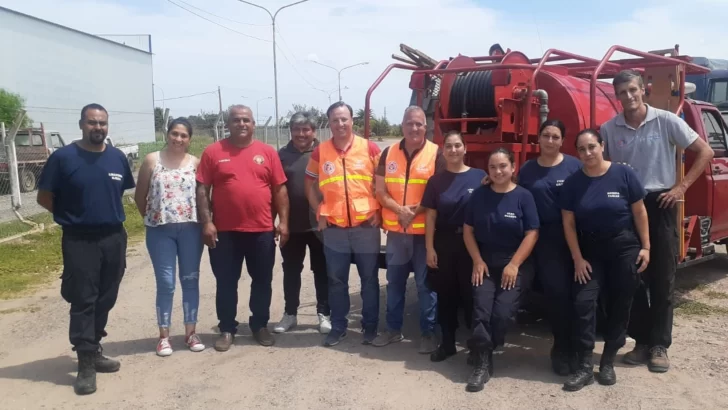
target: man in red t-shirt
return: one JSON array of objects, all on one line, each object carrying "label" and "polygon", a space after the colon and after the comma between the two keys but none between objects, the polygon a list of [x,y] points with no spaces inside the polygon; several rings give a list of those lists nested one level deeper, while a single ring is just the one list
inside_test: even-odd
[{"label": "man in red t-shirt", "polygon": [[[275,257],[275,238],[279,236],[282,247],[288,239],[288,225],[289,203],[285,185],[286,177],[278,155],[274,148],[253,138],[255,123],[252,111],[247,106],[237,105],[230,108],[228,123],[231,136],[207,147],[201,157],[197,172],[197,201],[199,221],[203,226],[203,240],[209,249],[210,263],[217,282],[216,307],[221,335],[214,345],[217,351],[227,351],[231,346],[239,324],[236,320],[238,297],[237,290],[244,260],[252,280],[250,302],[251,316],[248,322],[254,337],[261,345],[270,346],[274,344],[273,337],[267,328],[272,290],[272,274]],[[279,218],[278,226],[274,227],[276,212]]]}]

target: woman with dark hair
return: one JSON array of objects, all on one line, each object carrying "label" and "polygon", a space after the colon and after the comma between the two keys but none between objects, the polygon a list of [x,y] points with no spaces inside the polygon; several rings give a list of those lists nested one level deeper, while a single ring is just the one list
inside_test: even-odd
[{"label": "woman with dark hair", "polygon": [[136,205],[146,224],[146,245],[151,258],[156,278],[157,287],[156,306],[159,336],[156,352],[158,356],[169,356],[173,352],[169,339],[169,331],[175,285],[175,271],[178,260],[185,328],[185,342],[190,351],[199,352],[205,348],[195,331],[199,302],[199,272],[203,246],[200,226],[197,219],[195,174],[199,159],[187,153],[192,135],[192,126],[186,119],[180,118],[171,122],[166,138],[166,144],[161,151],[151,153],[146,156],[140,168],[135,196]]},{"label": "woman with dark hair", "polygon": [[558,119],[544,121],[539,130],[539,156],[526,162],[521,168],[518,177],[518,184],[532,192],[538,211],[540,224],[539,237],[534,250],[535,273],[548,304],[548,317],[551,325],[554,342],[551,351],[551,363],[554,373],[567,377],[575,368],[575,355],[572,347],[571,314],[572,309],[571,290],[573,279],[573,262],[564,235],[559,198],[565,179],[582,167],[578,158],[561,153],[561,149],[566,133],[564,124]]},{"label": "woman with dark hair", "polygon": [[458,325],[458,310],[462,306],[467,327],[470,328],[472,320],[472,288],[471,284],[472,264],[463,240],[463,229],[465,209],[473,191],[480,186],[480,182],[486,174],[483,170],[469,167],[463,162],[467,147],[460,132],[450,131],[445,135],[443,153],[446,163],[446,170],[434,175],[428,180],[421,203],[426,210],[425,234],[428,270],[427,279],[428,285],[438,294],[437,315],[442,333],[442,341],[437,350],[430,355],[430,359],[434,362],[442,361],[456,354],[455,336]]},{"label": "woman with dark hair", "polygon": [[578,134],[576,140],[577,151],[583,164],[582,171],[572,174],[563,184],[561,195],[563,226],[574,264],[574,281],[573,285],[575,346],[578,356],[578,366],[563,386],[565,390],[576,391],[594,382],[592,355],[595,343],[597,302],[601,289],[605,292],[608,303],[604,336],[605,343],[599,369],[598,381],[604,385],[615,385],[614,359],[619,349],[624,346],[632,299],[639,282],[639,275],[648,266],[650,255],[650,242],[647,215],[643,200],[646,192],[634,171],[627,165],[606,161],[603,157],[603,139],[596,130],[586,129]]},{"label": "woman with dark hair", "polygon": [[465,211],[464,241],[473,262],[472,278],[474,311],[473,316],[473,334],[468,343],[475,360],[475,369],[469,379],[466,389],[471,392],[480,391],[493,374],[492,351],[504,344],[506,332],[515,319],[523,286],[523,278],[532,276],[533,267],[530,259],[530,255],[538,238],[539,219],[533,195],[526,189],[514,183],[514,154],[502,147],[491,153],[488,162],[489,184],[480,187],[474,191]]}]

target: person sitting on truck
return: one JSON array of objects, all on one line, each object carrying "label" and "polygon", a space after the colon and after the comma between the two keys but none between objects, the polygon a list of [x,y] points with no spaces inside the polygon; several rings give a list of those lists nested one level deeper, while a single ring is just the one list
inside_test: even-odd
[{"label": "person sitting on truck", "polygon": [[403,340],[402,330],[407,280],[413,270],[418,293],[421,336],[419,350],[421,354],[430,354],[438,348],[435,333],[437,296],[426,284],[427,268],[427,259],[425,241],[425,211],[420,205],[427,181],[439,170],[436,164],[441,157],[438,146],[426,138],[427,125],[425,113],[421,107],[411,106],[406,109],[402,121],[402,130],[405,138],[384,149],[380,158],[375,177],[377,197],[382,207],[382,228],[387,234],[386,252],[387,268],[386,317],[387,329],[373,341],[372,345],[379,347]]},{"label": "person sitting on truck", "polygon": [[[652,262],[643,275],[643,284],[638,289],[632,305],[629,327],[629,334],[636,342],[635,348],[624,356],[623,362],[636,365],[647,363],[650,371],[665,372],[670,368],[667,350],[672,342],[674,283],[677,266],[678,248],[677,212],[676,203],[680,202],[688,189],[705,171],[714,155],[708,143],[697,135],[681,118],[671,112],[650,106],[644,102],[645,90],[642,76],[634,70],[623,70],[612,80],[615,93],[624,111],[602,125],[600,130],[605,142],[605,156],[610,160],[629,164],[635,171],[647,192],[645,200],[652,243]],[[676,150],[677,146],[696,153],[695,160],[681,182],[676,181]]]},{"label": "person sitting on truck", "polygon": [[592,354],[595,344],[597,301],[601,290],[605,293],[609,306],[606,316],[605,344],[600,363],[598,381],[604,385],[615,385],[614,359],[619,349],[625,344],[630,305],[641,274],[650,262],[650,239],[644,202],[646,193],[636,173],[627,165],[606,161],[603,157],[603,139],[596,130],[585,129],[576,136],[576,147],[583,165],[582,171],[574,173],[565,180],[561,190],[560,201],[565,236],[574,262],[573,303],[574,348],[578,356],[577,366],[563,386],[566,391],[576,391],[594,382]]},{"label": "person sitting on truck", "polygon": [[450,131],[445,135],[443,152],[446,163],[445,170],[432,176],[428,181],[420,205],[426,209],[425,235],[427,262],[429,269],[427,273],[427,283],[437,294],[437,318],[441,328],[442,340],[437,350],[430,355],[430,361],[440,362],[456,354],[456,331],[458,327],[458,309],[462,307],[467,328],[471,328],[473,304],[472,299],[472,260],[469,255],[463,239],[463,228],[465,217],[465,208],[475,189],[479,187],[486,174],[484,170],[469,167],[464,164],[466,145],[461,133],[457,131]]},{"label": "person sitting on truck", "polygon": [[539,237],[534,250],[536,276],[548,301],[548,315],[554,340],[551,355],[552,370],[560,376],[568,376],[573,369],[569,366],[574,362],[574,352],[572,346],[571,319],[571,288],[573,280],[573,264],[564,235],[559,199],[565,179],[581,168],[581,163],[577,158],[560,152],[566,133],[565,125],[558,118],[544,121],[539,130],[539,156],[524,163],[521,168],[518,177],[518,183],[532,193],[536,202],[540,221]]},{"label": "person sitting on truck", "polygon": [[119,289],[126,267],[127,234],[123,224],[126,219],[122,198],[126,190],[135,187],[134,176],[125,155],[117,148],[106,145],[104,141],[108,132],[108,112],[103,106],[93,103],[82,108],[79,124],[83,136],[81,141],[59,148],[51,154],[41,172],[37,203],[52,213],[55,222],[62,227],[63,272],[61,277],[60,294],[70,305],[69,339],[78,357],[78,372],[74,387],[75,393],[81,395],[94,393],[97,389],[96,372],[114,373],[120,369],[120,362],[103,356],[100,341],[107,335],[106,328],[110,312],[115,305]]},{"label": "person sitting on truck", "polygon": [[179,279],[181,284],[186,347],[195,353],[206,349],[195,331],[199,304],[199,280],[200,264],[203,248],[201,227],[197,216],[195,175],[198,162],[196,157],[187,153],[193,133],[192,126],[185,118],[178,118],[171,122],[168,128],[166,145],[162,150],[148,154],[144,159],[139,171],[138,185],[135,191],[135,202],[146,227],[146,245],[153,265],[157,286],[156,309],[159,332],[156,354],[162,357],[170,356],[173,352],[169,337],[169,331],[175,287],[175,270],[179,260]]},{"label": "person sitting on truck", "polygon": [[[376,143],[353,134],[353,109],[342,100],[331,105],[327,110],[332,137],[313,150],[307,167],[305,187],[310,206],[316,210],[319,230],[323,231],[324,249],[329,281],[329,299],[332,329],[324,339],[323,346],[336,346],[347,334],[347,316],[350,310],[349,275],[352,260],[356,265],[361,281],[363,344],[370,344],[377,336],[379,308],[379,255],[381,247],[380,214],[380,205],[376,198],[374,183],[375,170],[381,152]],[[322,200],[314,189],[314,184],[318,185]]]},{"label": "person sitting on truck", "polygon": [[533,265],[530,256],[538,237],[539,219],[533,195],[527,190],[514,182],[515,161],[512,151],[499,147],[490,154],[488,161],[489,184],[481,186],[474,191],[466,208],[463,235],[468,252],[473,262],[472,279],[473,305],[473,333],[468,345],[475,360],[475,368],[467,383],[466,390],[472,392],[481,391],[493,374],[492,354],[494,349],[504,344],[507,330],[514,321],[521,297],[525,278],[532,277]]}]

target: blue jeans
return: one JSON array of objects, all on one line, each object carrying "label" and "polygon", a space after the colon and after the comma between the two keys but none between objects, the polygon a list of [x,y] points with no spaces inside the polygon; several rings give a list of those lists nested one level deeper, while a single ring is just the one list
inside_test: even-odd
[{"label": "blue jeans", "polygon": [[332,331],[345,331],[348,325],[347,316],[350,310],[350,299],[348,282],[350,266],[353,261],[356,265],[361,280],[362,314],[361,326],[365,329],[376,329],[378,325],[379,301],[379,255],[381,244],[381,235],[379,227],[365,227],[343,228],[331,226],[323,230],[324,247],[329,283],[329,302],[331,313]]},{"label": "blue jeans", "polygon": [[388,329],[395,331],[401,331],[403,324],[403,319],[407,281],[410,273],[413,272],[417,288],[420,314],[420,327],[422,335],[433,335],[436,321],[437,294],[429,288],[426,282],[427,273],[425,235],[414,235],[388,231],[386,248],[387,258],[387,309],[386,318]]},{"label": "blue jeans", "polygon": [[173,299],[175,288],[175,274],[177,262],[179,261],[179,274],[182,291],[182,299],[185,324],[196,324],[199,302],[199,278],[200,264],[203,248],[201,233],[201,225],[191,222],[189,223],[174,223],[162,225],[155,227],[146,226],[146,245],[151,258],[155,274],[157,287],[156,305],[158,326],[166,328],[170,327]]}]

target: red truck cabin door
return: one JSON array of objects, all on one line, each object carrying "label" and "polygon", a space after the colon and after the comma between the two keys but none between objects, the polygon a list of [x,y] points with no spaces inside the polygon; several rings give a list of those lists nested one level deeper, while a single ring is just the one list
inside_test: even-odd
[{"label": "red truck cabin door", "polygon": [[711,239],[716,240],[728,237],[728,147],[726,144],[726,137],[728,133],[728,129],[719,112],[711,107],[701,107],[701,116],[705,129],[707,141],[713,150],[715,154],[711,164],[712,182],[713,193],[712,198],[712,220]]}]

